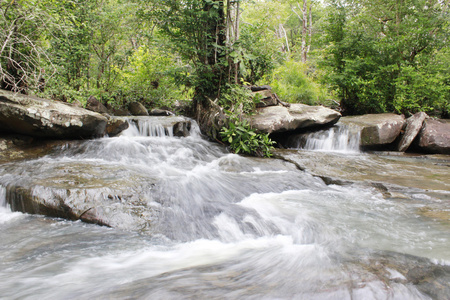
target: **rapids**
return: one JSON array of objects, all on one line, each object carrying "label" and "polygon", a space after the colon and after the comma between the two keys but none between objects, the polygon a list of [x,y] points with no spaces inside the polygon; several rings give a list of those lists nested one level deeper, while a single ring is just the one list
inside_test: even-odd
[{"label": "rapids", "polygon": [[[397,158],[373,154],[348,154],[286,149],[276,155],[283,159],[257,159],[230,154],[224,147],[204,140],[193,122],[188,137],[173,137],[173,130],[153,117],[131,125],[121,136],[59,145],[48,155],[2,163],[0,173],[0,299],[445,299],[450,293],[450,201],[449,156],[428,159],[420,157]],[[28,187],[32,196],[50,200],[57,196],[75,207],[91,202],[101,208],[113,228],[12,211],[13,186]],[[380,173],[403,160],[409,166],[401,181]],[[337,184],[341,178],[346,184]]]}]

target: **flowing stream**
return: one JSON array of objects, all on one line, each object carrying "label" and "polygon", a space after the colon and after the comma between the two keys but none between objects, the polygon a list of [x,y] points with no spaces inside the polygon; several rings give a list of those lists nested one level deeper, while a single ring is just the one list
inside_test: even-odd
[{"label": "flowing stream", "polygon": [[[339,155],[287,149],[277,155],[285,159],[257,159],[230,154],[224,147],[204,140],[193,122],[189,137],[173,137],[173,131],[150,119],[129,127],[120,137],[66,143],[43,157],[6,162],[0,165],[0,299],[445,299],[450,293],[450,206],[449,157],[430,158],[397,158],[363,154]],[[26,187],[34,198],[53,199],[56,195],[76,207],[90,201],[102,209],[103,216],[110,218],[110,227],[11,211],[12,186]],[[379,174],[375,167],[381,165],[381,170],[403,163],[410,167],[402,177],[419,176],[432,165],[430,188],[395,182]],[[358,172],[378,174],[377,179],[349,178],[326,166],[332,165],[341,170],[336,161],[341,159],[349,167],[366,166]],[[346,179],[346,184],[324,180],[325,176]]]}]

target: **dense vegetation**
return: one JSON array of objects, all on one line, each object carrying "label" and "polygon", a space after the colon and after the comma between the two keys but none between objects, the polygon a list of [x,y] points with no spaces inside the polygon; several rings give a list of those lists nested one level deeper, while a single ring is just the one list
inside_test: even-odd
[{"label": "dense vegetation", "polygon": [[435,115],[448,116],[450,109],[449,0],[252,0],[60,0],[0,0],[0,88],[35,93],[61,100],[85,102],[89,95],[93,95],[112,107],[126,106],[130,101],[141,101],[147,106],[170,106],[177,99],[195,99],[202,102],[208,99],[233,107],[230,93],[243,84],[269,84],[283,101],[330,105],[338,103],[345,114],[396,112],[408,114],[423,110]]}]

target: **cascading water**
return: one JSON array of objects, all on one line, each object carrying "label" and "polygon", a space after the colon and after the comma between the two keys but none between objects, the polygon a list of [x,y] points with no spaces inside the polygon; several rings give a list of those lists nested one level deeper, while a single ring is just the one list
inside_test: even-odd
[{"label": "cascading water", "polygon": [[[323,180],[299,170],[294,164],[280,160],[248,158],[229,153],[222,147],[201,138],[194,122],[190,127],[191,136],[174,138],[171,127],[149,118],[140,124],[130,123],[130,128],[118,137],[70,143],[41,158],[1,164],[0,180],[0,298],[9,299],[314,299],[444,299],[449,289],[448,280],[450,258],[448,224],[419,213],[424,208],[441,208],[444,212],[450,193],[441,190],[431,192],[418,189],[398,188],[406,198],[387,197],[375,188],[355,184],[346,186],[326,185]],[[114,228],[14,212],[5,205],[13,201],[24,202],[27,196],[48,203],[58,202],[74,210],[92,207]]]},{"label": "cascading water", "polygon": [[346,125],[339,124],[326,130],[322,130],[311,133],[293,136],[289,139],[289,148],[308,150],[328,151],[350,153],[360,153],[360,129],[357,127],[353,127]]}]

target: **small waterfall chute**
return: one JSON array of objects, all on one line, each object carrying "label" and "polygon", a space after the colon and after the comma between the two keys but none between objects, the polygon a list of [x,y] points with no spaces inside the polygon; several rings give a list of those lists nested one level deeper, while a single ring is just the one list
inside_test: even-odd
[{"label": "small waterfall chute", "polygon": [[134,117],[127,119],[129,124],[129,128],[121,133],[122,136],[135,137],[163,137],[186,136],[200,136],[198,126],[194,120],[185,117],[173,116],[167,116],[159,117],[151,116],[149,117]]},{"label": "small waterfall chute", "polygon": [[290,138],[288,142],[288,147],[295,149],[319,151],[324,151],[356,153],[360,152],[360,129],[356,127],[339,124],[326,130],[322,130],[304,134],[296,135]]}]

